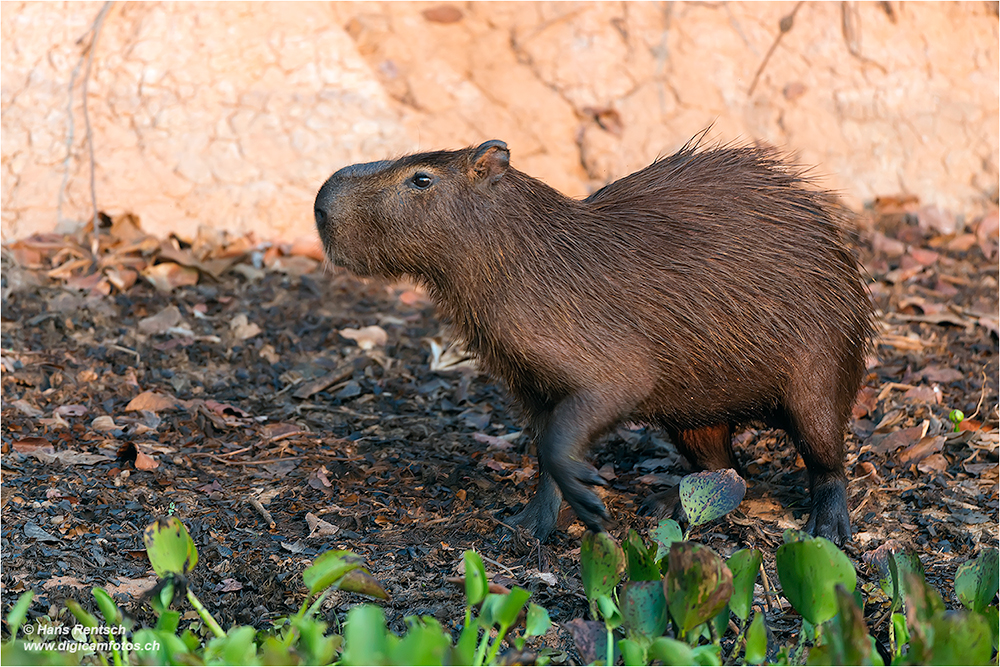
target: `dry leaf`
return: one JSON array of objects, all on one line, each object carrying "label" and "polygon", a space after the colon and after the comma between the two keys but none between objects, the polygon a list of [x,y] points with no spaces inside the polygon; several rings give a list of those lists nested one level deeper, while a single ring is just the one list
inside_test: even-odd
[{"label": "dry leaf", "polygon": [[387,342],[387,333],[381,327],[373,325],[359,329],[347,328],[339,331],[340,335],[347,339],[354,340],[362,350],[370,350],[377,346],[384,346]]},{"label": "dry leaf", "polygon": [[170,305],[165,308],[156,314],[152,316],[141,319],[138,324],[138,328],[141,333],[149,335],[159,335],[164,334],[170,329],[177,326],[181,322],[182,318],[180,311],[175,305]]},{"label": "dry leaf", "polygon": [[263,358],[273,365],[279,363],[280,359],[272,344],[265,344],[259,352],[259,356]]},{"label": "dry leaf", "polygon": [[81,416],[87,413],[88,410],[86,406],[78,404],[72,404],[56,407],[53,413],[61,417],[68,416]]},{"label": "dry leaf", "polygon": [[52,449],[52,443],[46,439],[41,437],[27,437],[14,442],[11,446],[16,451],[23,454],[29,454],[40,449],[48,448]]},{"label": "dry leaf", "polygon": [[99,432],[109,432],[119,428],[115,423],[111,416],[103,415],[105,416],[100,416],[94,419],[91,424],[91,428]]},{"label": "dry leaf", "polygon": [[916,402],[932,404],[940,404],[942,396],[942,390],[937,386],[929,387],[923,385],[913,387],[905,392],[903,396],[903,400],[909,402]]},{"label": "dry leaf", "polygon": [[159,465],[158,461],[153,457],[143,452],[137,448],[136,453],[136,457],[134,463],[136,469],[146,471],[156,469]]},{"label": "dry leaf", "polygon": [[174,410],[183,407],[183,403],[172,395],[153,391],[146,391],[141,393],[130,401],[124,411],[141,411],[146,410],[154,413],[159,411],[168,410]]},{"label": "dry leaf", "polygon": [[27,416],[35,418],[40,417],[44,414],[44,412],[23,399],[20,399],[9,403],[14,407]]},{"label": "dry leaf", "polygon": [[235,316],[230,322],[230,327],[233,332],[235,337],[239,340],[246,340],[260,334],[262,330],[257,324],[248,322],[247,315],[242,313]]},{"label": "dry leaf", "polygon": [[901,465],[906,465],[918,462],[931,455],[941,451],[945,440],[944,436],[931,436],[923,438],[916,443],[908,447],[899,454],[898,459]]},{"label": "dry leaf", "polygon": [[171,261],[148,267],[141,274],[149,281],[151,285],[161,293],[168,294],[178,287],[195,285],[198,281],[199,274],[197,269],[182,266]]},{"label": "dry leaf", "polygon": [[340,531],[340,527],[320,519],[311,513],[307,513],[306,520],[310,530],[308,537],[323,537],[335,535]]},{"label": "dry leaf", "polygon": [[936,382],[942,384],[946,384],[961,380],[965,377],[963,373],[953,368],[945,367],[937,365],[933,365],[925,367],[920,373],[921,377],[930,382]]}]

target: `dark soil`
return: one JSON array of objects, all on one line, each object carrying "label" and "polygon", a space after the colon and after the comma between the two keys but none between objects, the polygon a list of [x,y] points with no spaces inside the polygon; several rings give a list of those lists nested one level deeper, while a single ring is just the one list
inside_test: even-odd
[{"label": "dark soil", "polygon": [[[453,629],[463,621],[464,592],[446,578],[457,576],[465,548],[481,552],[495,583],[528,588],[558,626],[544,641],[577,661],[570,634],[558,625],[588,614],[578,574],[581,526],[565,508],[556,533],[542,546],[511,537],[503,518],[527,501],[537,464],[503,388],[467,366],[432,372],[432,338],[446,345],[448,337],[427,297],[407,286],[365,282],[284,251],[229,253],[228,270],[207,263],[226,256],[223,246],[198,258],[186,245],[135,244],[111,235],[95,265],[84,239],[38,238],[4,248],[2,307],[2,587],[5,611],[23,589],[37,591],[31,614],[56,614],[67,597],[93,609],[90,586],[104,586],[144,624],[155,620],[138,596],[154,584],[142,540],[143,527],[170,513],[185,521],[201,557],[190,584],[223,627],[245,623],[261,627],[298,609],[306,593],[299,574],[321,551],[346,548],[361,554],[392,597],[383,604],[391,628],[402,631],[406,615],[431,614]],[[859,247],[885,327],[847,437],[850,502],[855,538],[847,547],[870,599],[865,618],[877,636],[886,635],[885,610],[865,554],[893,540],[918,554],[932,583],[953,607],[955,568],[997,540],[998,269],[993,239],[935,232],[907,202],[883,202]],[[762,549],[771,586],[777,586],[773,559],[784,529],[805,524],[809,485],[801,461],[783,433],[750,429],[737,437],[737,450],[750,478],[748,496],[736,512],[696,531],[694,537],[726,556],[743,546]],[[611,483],[602,492],[619,539],[632,527],[645,536],[656,520],[635,514],[647,494],[675,483],[687,470],[661,432],[628,424],[596,446],[591,459]],[[146,268],[168,259],[200,268],[198,284],[156,290],[148,281],[107,283],[114,267]],[[779,640],[789,641],[799,624],[783,599],[767,613]],[[389,340],[366,351],[340,330],[379,325]],[[327,618],[336,624],[362,597],[338,592],[323,607]],[[140,321],[175,306],[181,318],[171,330]],[[947,417],[954,408],[969,416],[956,433]],[[311,537],[311,520],[326,522],[326,528]]]}]

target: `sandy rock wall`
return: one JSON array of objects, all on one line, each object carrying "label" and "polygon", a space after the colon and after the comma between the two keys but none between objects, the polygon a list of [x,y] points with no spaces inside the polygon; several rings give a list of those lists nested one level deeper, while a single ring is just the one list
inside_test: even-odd
[{"label": "sandy rock wall", "polygon": [[644,165],[714,122],[711,137],[722,141],[759,139],[793,150],[857,207],[879,195],[911,193],[967,221],[996,202],[998,171],[998,25],[996,3],[452,3],[153,3],[110,4],[94,43],[94,23],[104,3],[3,3],[0,7],[0,107],[2,123],[2,239],[77,225],[91,214],[90,154],[84,115],[84,81],[92,139],[97,205],[107,213],[135,212],[147,231],[192,235],[199,225],[286,239],[313,234],[312,200],[321,182],[339,166],[418,150],[457,147],[496,137],[508,141],[515,166],[576,197]]}]

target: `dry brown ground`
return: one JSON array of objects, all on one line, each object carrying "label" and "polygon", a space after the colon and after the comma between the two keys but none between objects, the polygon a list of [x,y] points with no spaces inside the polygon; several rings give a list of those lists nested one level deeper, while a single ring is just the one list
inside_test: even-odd
[{"label": "dry brown ground", "polygon": [[[293,248],[273,248],[262,256],[243,240],[199,239],[192,247],[145,238],[127,219],[114,221],[95,265],[87,243],[53,237],[14,244],[4,249],[2,347],[2,582],[5,607],[29,587],[38,593],[32,614],[55,613],[67,596],[91,606],[89,587],[104,585],[128,608],[152,581],[140,534],[148,523],[171,512],[183,519],[199,547],[200,561],[191,583],[222,625],[251,624],[261,627],[299,607],[304,594],[300,572],[321,551],[343,547],[361,553],[393,598],[384,605],[391,627],[401,631],[405,615],[431,613],[453,629],[462,619],[463,594],[445,579],[456,574],[463,549],[478,549],[499,584],[526,586],[558,625],[587,614],[578,574],[581,525],[567,512],[549,543],[524,549],[513,543],[500,522],[531,493],[536,462],[503,390],[468,368],[433,370],[430,339],[444,335],[431,304],[418,292],[326,271]],[[847,438],[854,541],[846,548],[870,588],[864,554],[893,539],[919,553],[930,578],[953,606],[952,579],[957,566],[998,539],[997,398],[998,388],[996,215],[972,226],[981,234],[941,235],[906,201],[882,202],[858,247],[886,327]],[[750,491],[737,512],[695,533],[724,556],[746,545],[761,548],[773,583],[773,555],[784,530],[805,520],[807,478],[795,452],[781,432],[749,430],[738,436],[738,452],[749,473]],[[593,450],[593,461],[611,481],[604,495],[620,538],[630,527],[644,534],[655,522],[635,513],[645,495],[677,480],[685,468],[661,432],[637,426],[619,429]],[[342,330],[373,325],[382,327],[388,340],[366,351]],[[359,597],[337,593],[326,604],[327,617],[341,619]],[[775,607],[767,617],[779,636],[797,628],[795,617]],[[575,656],[567,633],[558,627],[545,641]],[[956,407],[971,417],[954,433],[946,416]],[[869,625],[884,617],[876,595],[865,610]],[[434,366],[449,364],[447,352]]]}]

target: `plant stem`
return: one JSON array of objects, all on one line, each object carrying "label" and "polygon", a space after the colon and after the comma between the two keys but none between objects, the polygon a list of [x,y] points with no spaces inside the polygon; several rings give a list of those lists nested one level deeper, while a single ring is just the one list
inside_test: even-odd
[{"label": "plant stem", "polygon": [[226,634],[221,627],[190,589],[187,589],[187,598],[190,603],[195,609],[199,615],[216,637],[223,638]]},{"label": "plant stem", "polygon": [[606,643],[606,667],[612,667],[613,663],[614,655],[613,634],[613,630],[610,625],[606,625],[607,634]]},{"label": "plant stem", "polygon": [[509,626],[501,625],[496,639],[493,643],[486,661],[487,664],[491,663],[496,656],[499,650],[501,642],[503,641]]}]

